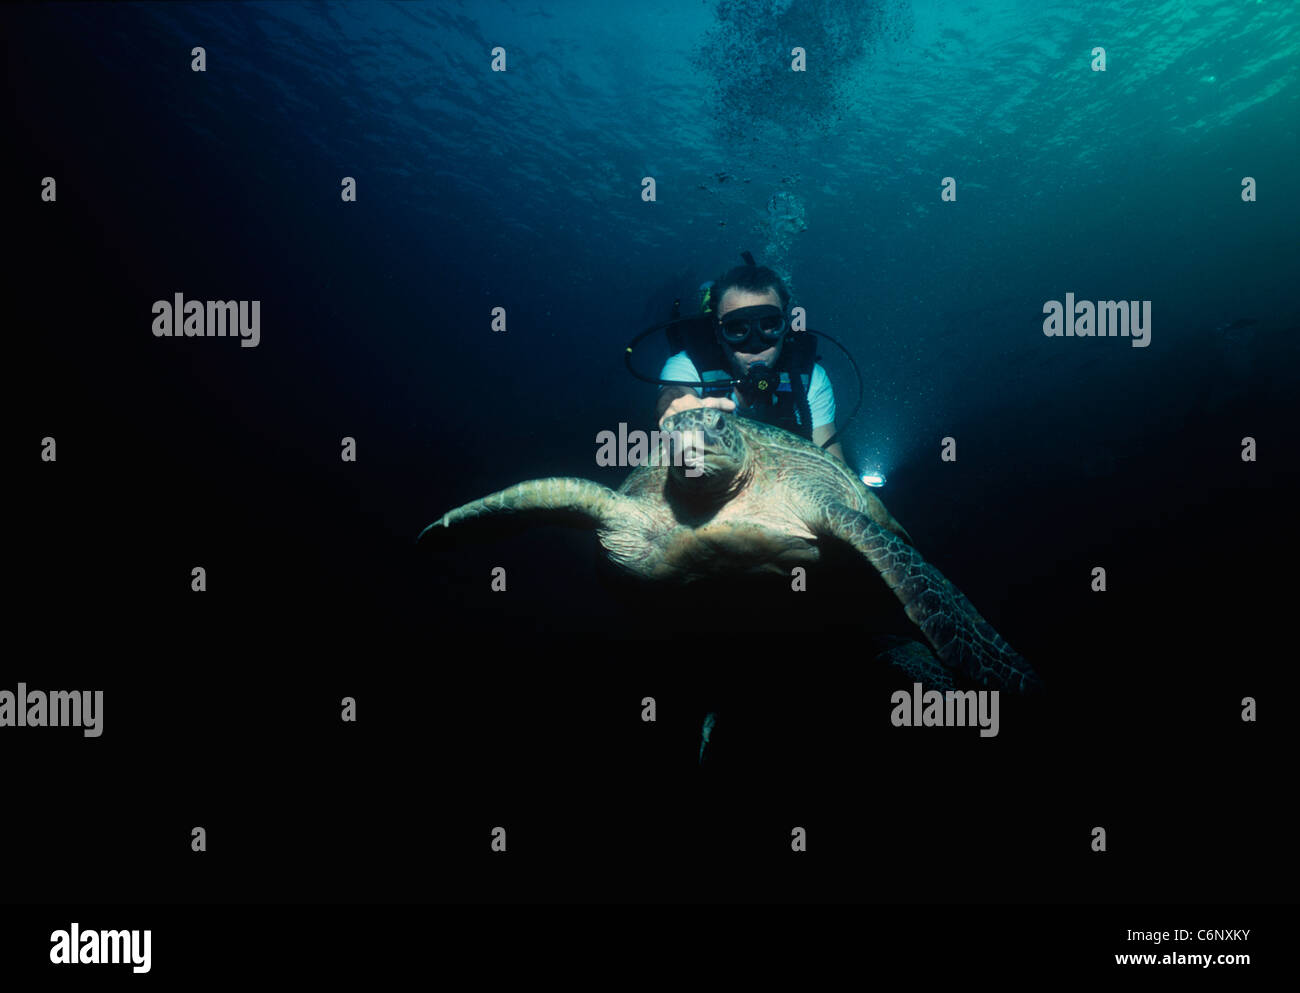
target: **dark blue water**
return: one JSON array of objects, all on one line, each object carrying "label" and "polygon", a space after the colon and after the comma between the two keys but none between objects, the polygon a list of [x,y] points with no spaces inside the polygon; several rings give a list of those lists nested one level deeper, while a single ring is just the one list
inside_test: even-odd
[{"label": "dark blue water", "polygon": [[[852,795],[913,789],[917,765],[944,775],[969,802],[1014,804],[1027,780],[1054,798],[1030,845],[1038,857],[1117,791],[1155,818],[1152,794],[1106,778],[1126,757],[1171,748],[1214,765],[1242,757],[1235,707],[1291,665],[1300,204],[1296,184],[1300,10],[1286,3],[1015,3],[972,6],[778,2],[620,5],[574,3],[49,5],[6,10],[12,441],[58,437],[59,463],[25,471],[19,488],[24,606],[60,667],[106,673],[145,694],[172,677],[204,721],[241,721],[261,751],[241,769],[276,769],[309,733],[285,718],[362,686],[387,758],[357,769],[365,801],[419,805],[416,769],[458,797],[491,780],[574,799],[628,778],[682,789],[703,707],[727,699],[749,744],[732,751],[736,778],[852,806]],[[655,392],[623,371],[625,342],[749,250],[785,275],[811,323],[850,346],[865,375],[862,409],[843,437],[851,463],[887,472],[882,498],[933,560],[1046,678],[1051,700],[1010,725],[994,760],[927,744],[911,759],[875,725],[858,654],[857,588],[840,586],[796,607],[653,590],[643,602],[602,582],[591,535],[549,529],[421,555],[413,537],[447,509],[525,478],[574,474],[616,486],[624,472],[595,466],[595,435],[620,423],[650,429]],[[179,292],[188,298],[261,300],[261,344],[151,336],[151,304]],[[1152,301],[1151,342],[1043,336],[1043,304],[1074,297]],[[633,741],[615,700],[662,694],[676,745]],[[218,742],[195,742],[203,773],[243,797]],[[858,391],[849,365],[824,348],[842,421]],[[208,567],[210,594],[197,605],[187,579],[194,563]],[[337,742],[308,783],[355,759]],[[1192,841],[1172,843],[1165,882],[1178,879]],[[656,371],[668,350],[656,338],[636,358]],[[510,593],[488,591],[490,567],[507,568]],[[58,203],[37,200],[43,176],[57,177]],[[1092,886],[1090,870],[1070,862],[1068,886]],[[787,70],[793,45],[807,49],[808,73]],[[1090,569],[1105,566],[1111,590],[1091,593]],[[269,803],[284,782],[272,776],[253,788]],[[357,203],[340,201],[341,178],[357,179]],[[339,460],[342,437],[356,438],[358,462]],[[1227,819],[1217,829],[1245,839],[1250,824]],[[942,438],[956,438],[958,461],[940,461]],[[1258,461],[1241,461],[1243,437],[1257,439]],[[194,45],[206,49],[206,72],[189,70]],[[1106,48],[1107,71],[1090,70],[1093,47]],[[940,200],[942,178],[956,179],[957,201]],[[494,46],[506,50],[506,72],[490,71]],[[1170,835],[1169,823],[1142,820],[1151,837]]]}]

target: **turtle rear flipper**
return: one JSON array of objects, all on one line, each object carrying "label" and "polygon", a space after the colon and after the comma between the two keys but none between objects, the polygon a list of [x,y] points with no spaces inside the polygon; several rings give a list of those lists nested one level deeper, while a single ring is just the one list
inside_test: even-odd
[{"label": "turtle rear flipper", "polygon": [[922,684],[925,689],[943,692],[956,689],[951,673],[933,653],[930,649],[920,642],[900,637],[888,639],[888,644],[876,656],[876,663],[884,663],[905,674],[909,680]]},{"label": "turtle rear flipper", "polygon": [[603,526],[631,501],[605,486],[585,479],[570,477],[553,477],[527,481],[451,510],[422,530],[416,542],[424,538],[432,529],[445,528],[482,518],[511,518],[524,524],[553,523],[592,528]]},{"label": "turtle rear flipper", "polygon": [[846,541],[869,561],[904,607],[909,618],[918,626],[944,663],[980,683],[1020,692],[1041,690],[1042,682],[1026,661],[1002,638],[953,584],[898,535],[877,525],[871,518],[838,502],[827,507],[816,531]]}]

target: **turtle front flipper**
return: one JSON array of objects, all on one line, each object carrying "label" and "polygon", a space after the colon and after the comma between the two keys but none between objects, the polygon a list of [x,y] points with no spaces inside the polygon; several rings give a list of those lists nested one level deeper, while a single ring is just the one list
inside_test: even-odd
[{"label": "turtle front flipper", "polygon": [[837,502],[828,507],[817,531],[847,542],[868,560],[902,604],[909,618],[919,627],[945,665],[962,672],[980,684],[1021,692],[1041,690],[1042,682],[1033,670],[976,610],[967,598],[914,548],[899,536],[879,526],[868,516]]},{"label": "turtle front flipper", "polygon": [[607,487],[585,479],[568,477],[554,477],[526,481],[449,511],[422,530],[417,542],[431,530],[440,526],[446,528],[480,518],[506,516],[527,519],[527,523],[556,523],[600,528],[621,506],[631,501]]}]

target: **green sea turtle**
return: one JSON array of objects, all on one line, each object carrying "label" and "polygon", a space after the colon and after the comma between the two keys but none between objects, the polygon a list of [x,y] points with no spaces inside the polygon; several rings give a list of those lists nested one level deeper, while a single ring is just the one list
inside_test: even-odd
[{"label": "green sea turtle", "polygon": [[[710,408],[693,408],[673,415],[661,426],[668,439],[660,456],[634,470],[617,491],[580,477],[529,480],[452,510],[420,533],[490,515],[526,515],[530,518],[574,521],[594,527],[609,560],[623,572],[655,582],[685,583],[712,576],[751,572],[790,573],[791,568],[818,562],[824,540],[839,540],[854,549],[875,568],[944,665],[987,687],[1025,692],[1042,687],[1034,671],[974,608],[968,599],[918,553],[906,531],[847,466],[812,443],[779,428]],[[951,685],[951,679],[925,647],[914,640],[884,653],[887,660],[939,689]]]}]

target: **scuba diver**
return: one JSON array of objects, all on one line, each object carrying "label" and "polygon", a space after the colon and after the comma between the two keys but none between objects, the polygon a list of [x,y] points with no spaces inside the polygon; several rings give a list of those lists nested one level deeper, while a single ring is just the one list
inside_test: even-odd
[{"label": "scuba diver", "polygon": [[686,385],[661,385],[654,414],[659,425],[670,415],[695,407],[715,407],[781,427],[812,441],[845,462],[843,450],[835,438],[835,399],[828,375],[817,361],[815,335],[790,332],[790,295],[781,277],[769,267],[756,265],[751,254],[744,252],[745,265],[735,267],[713,283],[705,284],[700,321],[695,322],[692,333],[678,333],[672,343],[681,348],[666,360],[658,380],[700,384],[697,388]]},{"label": "scuba diver", "polygon": [[[712,407],[760,420],[804,437],[847,464],[837,436],[835,400],[829,378],[817,359],[818,339],[824,339],[842,350],[858,381],[858,397],[844,424],[851,422],[861,408],[864,389],[862,373],[849,349],[827,333],[792,325],[789,291],[780,276],[768,266],[758,266],[750,252],[741,252],[745,264],[732,269],[715,281],[704,284],[700,313],[682,317],[679,299],[674,301],[671,319],[642,330],[625,346],[625,365],[633,378],[660,386],[655,412],[659,428],[671,414],[696,407]],[[657,379],[638,371],[633,360],[635,349],[647,337],[666,330],[671,351]],[[702,767],[714,764],[721,708],[716,691],[708,692],[696,761]],[[883,486],[884,474],[874,472],[861,476],[865,486]]]}]

